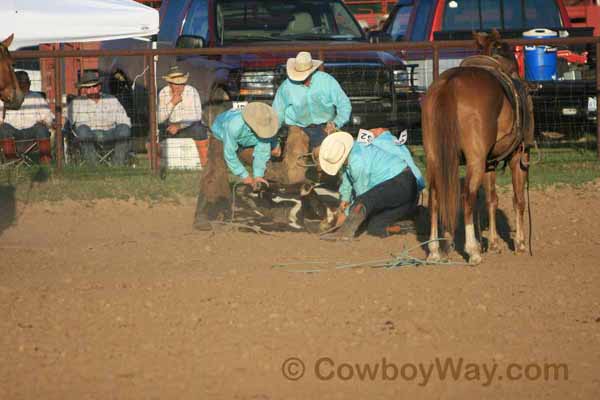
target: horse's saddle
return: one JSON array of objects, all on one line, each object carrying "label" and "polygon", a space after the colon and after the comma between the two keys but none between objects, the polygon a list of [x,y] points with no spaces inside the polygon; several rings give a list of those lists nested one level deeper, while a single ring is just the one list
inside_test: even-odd
[{"label": "horse's saddle", "polygon": [[512,133],[513,143],[506,152],[489,160],[488,163],[494,164],[507,158],[518,147],[520,143],[524,143],[526,147],[534,144],[534,128],[533,105],[531,94],[530,95],[531,87],[527,83],[519,78],[514,78],[505,70],[500,62],[492,57],[483,55],[469,56],[461,62],[460,67],[475,67],[482,68],[486,70],[496,77],[503,87],[504,91],[512,106],[515,113],[515,118],[513,124]]}]

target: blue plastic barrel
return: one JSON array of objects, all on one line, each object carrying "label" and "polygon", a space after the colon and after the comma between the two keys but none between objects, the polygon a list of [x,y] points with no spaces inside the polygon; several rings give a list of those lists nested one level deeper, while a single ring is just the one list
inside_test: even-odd
[{"label": "blue plastic barrel", "polygon": [[[525,76],[526,80],[535,81],[539,81],[556,80],[557,70],[557,48],[549,46],[525,46]],[[549,38],[558,36],[557,32],[547,29],[533,29],[523,33],[523,37],[530,39],[537,38]]]}]

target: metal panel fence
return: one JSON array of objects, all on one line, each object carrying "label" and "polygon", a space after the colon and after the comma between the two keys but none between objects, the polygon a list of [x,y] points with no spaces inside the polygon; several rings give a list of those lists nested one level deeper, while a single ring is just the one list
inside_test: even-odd
[{"label": "metal panel fence", "polygon": [[[166,83],[160,78],[171,65],[178,64],[191,74],[190,82],[201,95],[204,125],[210,125],[218,113],[247,101],[259,100],[270,103],[279,85],[285,78],[285,60],[300,51],[310,51],[314,57],[325,61],[324,70],[334,76],[351,99],[353,107],[352,117],[345,129],[355,132],[360,128],[388,127],[395,132],[408,128],[410,144],[420,144],[420,100],[429,85],[444,70],[455,65],[467,54],[475,51],[474,41],[436,41],[438,42],[406,43],[312,45],[293,45],[279,48],[265,47],[239,47],[192,49],[157,49],[18,51],[13,53],[18,69],[28,70],[32,79],[32,90],[44,91],[44,78],[36,69],[39,60],[54,60],[53,80],[52,95],[48,100],[55,114],[54,132],[54,147],[55,161],[58,168],[73,160],[68,150],[70,145],[68,123],[77,93],[72,89],[65,91],[64,75],[65,61],[74,58],[97,59],[104,92],[114,95],[125,110],[132,126],[133,150],[137,153],[149,153],[151,170],[157,171],[159,163],[158,92]],[[537,138],[539,145],[566,144],[598,148],[600,136],[596,119],[596,101],[599,81],[594,56],[586,65],[576,68],[567,64],[567,79],[543,83],[543,89],[534,95]],[[598,54],[598,38],[580,38],[524,40],[520,39],[506,40],[511,45],[526,45],[587,46],[593,55]]]}]

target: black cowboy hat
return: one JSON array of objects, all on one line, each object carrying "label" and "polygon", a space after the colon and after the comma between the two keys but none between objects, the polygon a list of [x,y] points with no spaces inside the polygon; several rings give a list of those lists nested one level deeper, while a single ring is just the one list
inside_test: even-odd
[{"label": "black cowboy hat", "polygon": [[82,88],[93,87],[98,85],[101,83],[100,79],[99,72],[95,70],[85,70],[81,76],[77,85],[78,88]]}]

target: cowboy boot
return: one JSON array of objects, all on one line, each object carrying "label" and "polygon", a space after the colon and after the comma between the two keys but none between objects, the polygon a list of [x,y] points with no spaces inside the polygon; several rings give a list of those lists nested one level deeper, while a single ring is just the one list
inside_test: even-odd
[{"label": "cowboy boot", "polygon": [[352,240],[354,237],[357,231],[366,218],[366,210],[365,206],[361,203],[357,203],[350,211],[348,216],[338,230],[332,233],[321,236],[321,239],[326,240]]},{"label": "cowboy boot", "polygon": [[39,159],[41,164],[45,164],[46,165],[50,164],[51,158],[51,146],[50,139],[48,138],[46,139],[37,139],[37,143],[39,151]]}]

